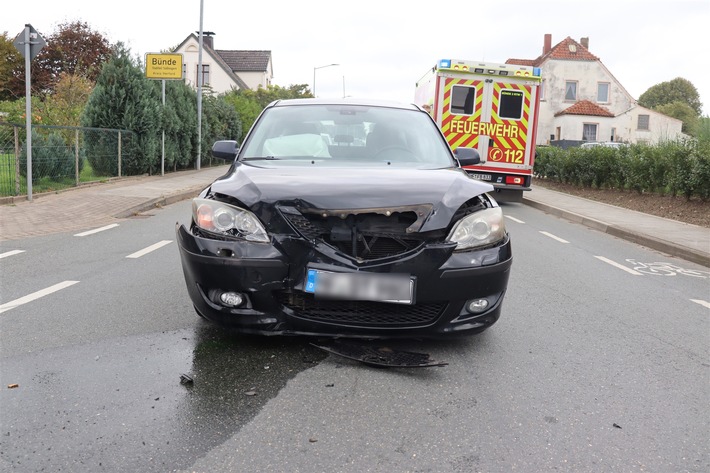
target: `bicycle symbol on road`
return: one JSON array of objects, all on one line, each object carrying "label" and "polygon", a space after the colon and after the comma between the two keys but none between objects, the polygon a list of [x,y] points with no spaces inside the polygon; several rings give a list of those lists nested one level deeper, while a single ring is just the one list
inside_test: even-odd
[{"label": "bicycle symbol on road", "polygon": [[710,271],[687,269],[685,269],[671,263],[663,262],[642,263],[632,259],[626,259],[626,261],[632,264],[634,270],[644,274],[652,275],[667,276],[686,275],[684,276],[696,277],[705,279],[710,278]]}]

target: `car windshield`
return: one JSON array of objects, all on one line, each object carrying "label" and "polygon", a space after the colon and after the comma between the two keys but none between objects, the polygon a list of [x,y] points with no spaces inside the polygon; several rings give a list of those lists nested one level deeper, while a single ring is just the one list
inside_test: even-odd
[{"label": "car windshield", "polygon": [[239,161],[264,161],[258,165],[279,166],[300,166],[316,164],[320,166],[364,166],[381,165],[426,168],[436,168],[451,167],[455,165],[447,145],[433,122],[426,114],[416,110],[371,106],[341,104],[337,105],[288,105],[268,108],[259,119],[240,153]]}]

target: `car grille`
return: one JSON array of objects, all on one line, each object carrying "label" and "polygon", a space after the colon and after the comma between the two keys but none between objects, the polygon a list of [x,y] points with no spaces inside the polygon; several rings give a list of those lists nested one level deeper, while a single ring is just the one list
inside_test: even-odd
[{"label": "car grille", "polygon": [[426,326],[435,322],[446,308],[446,302],[434,302],[409,305],[363,301],[350,301],[323,299],[317,299],[311,294],[282,292],[277,294],[277,300],[293,312],[296,316],[313,321],[355,326],[384,327]]},{"label": "car grille", "polygon": [[[344,222],[338,217],[323,218],[313,215],[307,215],[292,213],[282,214],[304,238],[311,240],[319,239],[347,255],[364,261],[400,255],[408,252],[424,244],[423,239],[407,238],[405,229],[416,219],[416,215],[408,218],[404,215],[400,220],[388,219],[379,215],[363,215],[356,219],[350,218]],[[386,228],[381,222],[393,223],[394,228]],[[377,231],[367,227],[378,225]]]}]

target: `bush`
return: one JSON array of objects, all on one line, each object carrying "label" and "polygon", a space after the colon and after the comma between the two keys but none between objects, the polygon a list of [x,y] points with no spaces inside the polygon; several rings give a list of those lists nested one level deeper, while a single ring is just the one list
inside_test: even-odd
[{"label": "bush", "polygon": [[[68,177],[74,178],[76,170],[76,161],[74,147],[66,144],[62,136],[56,133],[52,133],[45,135],[32,131],[32,182],[37,182],[39,179],[48,177],[54,179],[58,179]],[[22,147],[20,155],[20,171],[22,176],[27,176],[27,145],[25,141]],[[83,160],[79,158],[79,173],[83,166]]]},{"label": "bush", "polygon": [[706,140],[682,140],[684,141],[665,142],[654,146],[642,145],[631,145],[618,148],[595,147],[591,148],[572,148],[567,150],[551,147],[539,147],[534,169],[535,176],[564,183],[602,188],[609,187],[632,190],[641,193],[647,192],[679,194],[689,198],[697,196],[705,200],[710,199],[710,142]]}]

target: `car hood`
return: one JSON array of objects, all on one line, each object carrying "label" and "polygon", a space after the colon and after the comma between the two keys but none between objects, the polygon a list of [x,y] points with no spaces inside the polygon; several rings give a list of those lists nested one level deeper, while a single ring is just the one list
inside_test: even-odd
[{"label": "car hood", "polygon": [[253,210],[261,204],[272,208],[274,204],[296,203],[300,206],[326,210],[359,209],[391,209],[424,204],[430,204],[430,214],[422,219],[426,221],[419,231],[426,231],[447,227],[457,209],[467,201],[476,196],[493,190],[492,185],[472,179],[463,170],[456,168],[434,169],[406,169],[396,168],[384,169],[362,168],[291,168],[265,167],[236,162],[233,172],[212,183],[210,192],[227,195],[235,198]]}]

